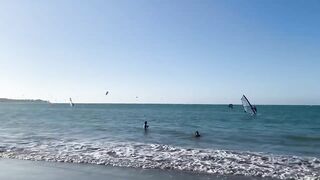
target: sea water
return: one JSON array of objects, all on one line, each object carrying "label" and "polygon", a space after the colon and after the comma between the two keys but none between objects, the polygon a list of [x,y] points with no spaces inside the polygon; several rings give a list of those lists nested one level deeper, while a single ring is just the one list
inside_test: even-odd
[{"label": "sea water", "polygon": [[[173,105],[141,104],[76,104],[73,108],[66,104],[26,104],[0,103],[0,157],[7,158],[77,163],[88,163],[106,165],[142,168],[169,169],[226,175],[242,175],[252,177],[270,177],[284,179],[316,179],[320,177],[320,106],[257,106],[258,113],[255,117],[244,112],[242,106],[235,106],[232,110],[226,105]],[[144,121],[148,121],[149,128],[146,132],[143,128]],[[200,139],[194,137],[194,131],[199,131],[201,135]]]}]

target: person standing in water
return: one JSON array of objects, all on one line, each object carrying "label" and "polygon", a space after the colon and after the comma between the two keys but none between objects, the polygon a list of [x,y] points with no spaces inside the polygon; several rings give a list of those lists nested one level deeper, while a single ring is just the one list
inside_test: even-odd
[{"label": "person standing in water", "polygon": [[149,126],[147,125],[147,121],[145,121],[144,124],[144,129],[147,130]]}]

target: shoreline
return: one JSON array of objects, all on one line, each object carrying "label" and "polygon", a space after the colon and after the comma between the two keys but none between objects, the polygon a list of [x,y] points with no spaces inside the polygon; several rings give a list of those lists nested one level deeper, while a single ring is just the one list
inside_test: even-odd
[{"label": "shoreline", "polygon": [[0,167],[1,171],[0,175],[0,179],[13,180],[53,180],[58,179],[81,180],[93,179],[98,180],[106,179],[119,180],[127,179],[134,180],[146,180],[150,179],[155,180],[171,179],[178,180],[249,180],[274,180],[271,178],[254,177],[233,175],[224,176],[220,175],[199,173],[173,170],[150,169],[119,167],[100,165],[87,164],[67,163],[58,162],[36,161],[1,158],[0,159]]}]

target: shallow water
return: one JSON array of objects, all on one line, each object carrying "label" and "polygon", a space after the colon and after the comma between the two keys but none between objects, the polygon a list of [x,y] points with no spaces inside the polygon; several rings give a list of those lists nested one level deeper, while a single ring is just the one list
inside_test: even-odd
[{"label": "shallow water", "polygon": [[[73,109],[65,104],[2,104],[0,106],[0,157],[5,157],[22,159],[101,164],[120,166],[165,169],[172,169],[208,173],[271,177],[284,179],[289,178],[303,179],[307,177],[314,178],[320,176],[320,106],[258,106],[258,116],[252,116],[245,113],[240,105],[230,109],[225,105],[136,105],[114,104],[77,104]],[[142,127],[144,121],[148,121],[150,127],[148,131],[144,131]],[[197,130],[201,133],[202,138],[194,138],[193,133]]]}]

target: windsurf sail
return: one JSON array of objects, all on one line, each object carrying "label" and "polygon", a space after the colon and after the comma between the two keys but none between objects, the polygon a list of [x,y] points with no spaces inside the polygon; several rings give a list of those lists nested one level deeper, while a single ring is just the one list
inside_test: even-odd
[{"label": "windsurf sail", "polygon": [[247,99],[245,95],[243,95],[241,99],[243,107],[245,112],[255,115],[257,112],[256,107],[251,105],[251,104],[248,99]]},{"label": "windsurf sail", "polygon": [[69,98],[71,108],[72,107],[74,106],[74,103],[73,103],[71,98]]}]

